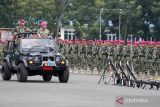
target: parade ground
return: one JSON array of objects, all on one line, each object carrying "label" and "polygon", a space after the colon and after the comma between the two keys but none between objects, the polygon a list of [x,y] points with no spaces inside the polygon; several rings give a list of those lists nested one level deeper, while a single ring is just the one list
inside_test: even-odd
[{"label": "parade ground", "polygon": [[[37,76],[29,77],[27,82],[23,83],[18,82],[17,79],[16,75],[12,76],[11,80],[9,81],[3,81],[0,73],[0,107],[115,107],[116,101],[116,97],[119,96],[153,96],[160,96],[160,90],[156,90],[142,89],[127,87],[123,86],[107,85],[102,82],[101,84],[97,84],[100,77],[100,75],[92,75],[72,74],[70,75],[70,79],[68,83],[59,83],[58,78],[54,77],[53,77],[52,81],[48,82],[43,81],[41,76]],[[157,107],[153,105],[152,107]]]}]

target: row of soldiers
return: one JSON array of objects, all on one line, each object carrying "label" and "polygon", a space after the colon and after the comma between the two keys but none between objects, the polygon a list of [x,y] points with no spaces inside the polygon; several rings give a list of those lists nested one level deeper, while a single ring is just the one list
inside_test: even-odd
[{"label": "row of soldiers", "polygon": [[68,60],[70,64],[70,67],[74,69],[75,68],[79,69],[88,70],[88,68],[91,72],[96,68],[99,73],[102,71],[108,58],[112,59],[113,62],[121,61],[123,65],[124,63],[128,61],[133,64],[134,71],[138,74],[143,73],[148,73],[152,75],[160,75],[160,43],[158,42],[144,42],[146,41],[136,42],[134,43],[128,42],[128,45],[124,45],[124,41],[101,41],[85,40],[65,41],[60,41],[62,40],[58,41],[59,45],[58,46],[59,52],[63,54]]}]

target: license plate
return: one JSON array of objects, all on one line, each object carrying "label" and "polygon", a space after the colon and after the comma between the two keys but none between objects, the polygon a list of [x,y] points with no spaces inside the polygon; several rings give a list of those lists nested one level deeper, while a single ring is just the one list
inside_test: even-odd
[{"label": "license plate", "polygon": [[48,66],[54,66],[55,65],[54,61],[48,61]]},{"label": "license plate", "polygon": [[40,66],[55,66],[55,62],[53,61],[43,61],[42,65]]}]

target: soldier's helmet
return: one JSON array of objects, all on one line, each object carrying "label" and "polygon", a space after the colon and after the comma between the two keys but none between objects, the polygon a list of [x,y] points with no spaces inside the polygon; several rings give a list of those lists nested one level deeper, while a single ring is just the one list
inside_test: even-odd
[{"label": "soldier's helmet", "polygon": [[46,21],[42,21],[41,23],[41,27],[44,28],[48,27],[47,26],[47,22]]}]

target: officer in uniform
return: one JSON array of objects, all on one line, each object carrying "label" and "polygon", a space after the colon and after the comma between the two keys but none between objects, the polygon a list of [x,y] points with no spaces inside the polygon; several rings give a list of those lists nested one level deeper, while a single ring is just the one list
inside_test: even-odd
[{"label": "officer in uniform", "polygon": [[19,22],[19,26],[17,26],[14,30],[17,35],[17,33],[21,33],[26,32],[31,30],[25,26],[25,20],[23,19],[22,18]]},{"label": "officer in uniform", "polygon": [[15,27],[14,31],[15,35],[15,41],[18,43],[20,39],[18,39],[18,35],[16,34],[21,33],[23,33],[31,30],[25,26],[25,20],[24,19],[20,19],[19,24],[19,26]]},{"label": "officer in uniform", "polygon": [[42,21],[41,24],[41,28],[37,31],[38,37],[49,37],[50,32],[47,28],[47,22],[46,21]]}]

